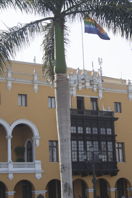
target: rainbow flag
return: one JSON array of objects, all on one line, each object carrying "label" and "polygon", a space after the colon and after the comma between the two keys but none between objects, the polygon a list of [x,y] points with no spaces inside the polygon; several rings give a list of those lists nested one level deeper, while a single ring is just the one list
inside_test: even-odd
[{"label": "rainbow flag", "polygon": [[110,40],[109,36],[107,34],[102,27],[98,24],[97,24],[95,20],[91,18],[85,18],[84,21],[85,33],[97,34],[100,38],[106,40]]}]

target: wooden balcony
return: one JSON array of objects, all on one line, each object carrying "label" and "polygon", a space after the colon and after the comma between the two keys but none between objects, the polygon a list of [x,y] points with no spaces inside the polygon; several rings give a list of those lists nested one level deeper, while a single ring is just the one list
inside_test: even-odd
[{"label": "wooden balcony", "polygon": [[91,117],[95,116],[102,117],[114,117],[114,112],[110,111],[103,111],[97,110],[99,111],[91,110],[87,110],[83,109],[85,110],[71,109],[71,114],[72,116],[82,114],[85,116],[85,115]]},{"label": "wooden balcony", "polygon": [[92,175],[93,173],[93,163],[94,163],[95,168],[96,176],[108,175],[115,176],[118,172],[117,166],[117,162],[77,162],[72,162],[72,169],[73,175],[79,175],[83,176]]}]

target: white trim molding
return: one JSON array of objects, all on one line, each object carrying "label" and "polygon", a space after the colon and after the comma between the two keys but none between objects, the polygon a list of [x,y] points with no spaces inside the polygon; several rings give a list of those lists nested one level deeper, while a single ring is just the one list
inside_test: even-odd
[{"label": "white trim molding", "polygon": [[37,128],[31,121],[24,119],[20,119],[18,120],[17,120],[11,124],[10,132],[11,134],[9,135],[12,135],[13,130],[16,126],[20,124],[24,124],[30,127],[33,133],[34,137],[33,137],[35,141],[37,147],[38,145],[39,147],[39,140],[40,138],[39,133]]},{"label": "white trim molding", "polygon": [[9,191],[5,193],[9,196],[15,196],[13,195],[17,192],[13,191]]},{"label": "white trim molding", "polygon": [[112,187],[108,190],[111,192],[115,192],[117,189],[118,188]]},{"label": "white trim molding", "polygon": [[48,191],[46,190],[34,190],[36,191],[32,191],[32,194],[38,195],[41,194],[46,195],[44,194]]}]

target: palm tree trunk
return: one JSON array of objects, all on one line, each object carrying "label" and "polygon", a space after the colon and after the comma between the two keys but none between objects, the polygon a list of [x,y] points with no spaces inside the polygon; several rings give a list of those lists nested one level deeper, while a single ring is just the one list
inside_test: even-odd
[{"label": "palm tree trunk", "polygon": [[59,157],[60,169],[61,189],[61,198],[71,198],[73,197],[72,182],[72,175],[71,156],[71,143],[70,124],[70,103],[69,84],[66,74],[56,74],[56,97],[57,105],[56,109],[57,125],[58,134],[59,150]]},{"label": "palm tree trunk", "polygon": [[58,18],[55,22],[55,53],[56,65],[55,69],[56,77],[56,111],[57,125],[59,152],[60,173],[61,185],[61,198],[73,198],[72,181],[72,176],[71,155],[71,140],[70,129],[71,125],[70,118],[70,100],[69,83],[66,72],[65,52],[64,45],[64,21],[62,18]]}]

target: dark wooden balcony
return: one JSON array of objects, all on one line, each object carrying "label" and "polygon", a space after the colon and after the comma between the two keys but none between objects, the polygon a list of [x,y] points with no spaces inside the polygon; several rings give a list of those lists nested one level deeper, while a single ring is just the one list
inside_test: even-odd
[{"label": "dark wooden balcony", "polygon": [[94,163],[96,175],[97,176],[108,175],[113,176],[117,175],[118,171],[117,166],[117,162],[97,162],[95,163],[96,162],[72,162],[72,169],[73,175],[79,175],[83,176],[92,175],[93,173],[93,163]]},{"label": "dark wooden balcony", "polygon": [[71,114],[72,116],[81,114],[91,117],[91,116],[106,117],[114,117],[114,112],[110,111],[104,111],[96,110],[98,111],[92,110],[87,110],[83,109],[85,110],[71,109]]}]

